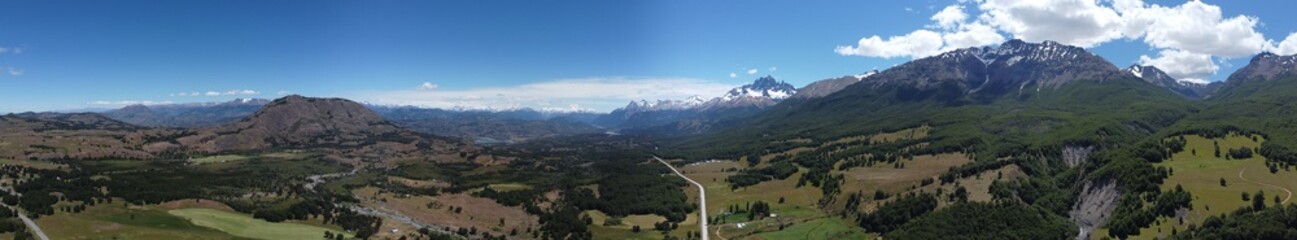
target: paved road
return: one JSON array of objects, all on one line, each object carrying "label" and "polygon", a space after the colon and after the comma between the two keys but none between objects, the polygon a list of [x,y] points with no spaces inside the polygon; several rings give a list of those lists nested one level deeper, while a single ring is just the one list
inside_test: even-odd
[{"label": "paved road", "polygon": [[33,221],[24,214],[18,213],[19,217],[29,229],[33,231],[37,236],[41,240],[50,240],[47,236],[39,226]]},{"label": "paved road", "polygon": [[699,220],[702,240],[709,240],[708,227],[708,220],[706,208],[705,189],[701,184],[687,177],[680,172],[673,166],[657,156],[654,156],[655,159],[669,168],[676,174],[699,188],[700,222]]},{"label": "paved road", "polygon": [[1244,177],[1244,171],[1247,169],[1245,168],[1239,170],[1238,177],[1241,179],[1248,182],[1268,187],[1277,188],[1286,192],[1287,194],[1286,198],[1281,201],[1281,204],[1286,204],[1291,198],[1293,194],[1289,189],[1278,186],[1260,182],[1250,180]]},{"label": "paved road", "polygon": [[13,206],[3,205],[11,210],[17,211],[17,215],[30,230],[35,233],[39,240],[50,240],[47,236],[39,226],[32,220],[16,207]]}]

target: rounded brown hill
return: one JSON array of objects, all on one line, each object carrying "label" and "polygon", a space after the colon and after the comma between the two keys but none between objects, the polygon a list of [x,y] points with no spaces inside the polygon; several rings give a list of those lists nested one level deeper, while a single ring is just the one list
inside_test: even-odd
[{"label": "rounded brown hill", "polygon": [[238,122],[222,126],[200,130],[193,135],[177,139],[180,143],[192,149],[204,152],[244,151],[274,148],[354,148],[379,144],[394,144],[411,145],[403,148],[410,150],[433,148],[434,145],[448,145],[447,140],[426,136],[403,129],[384,120],[381,116],[358,103],[349,100],[337,98],[311,98],[293,95],[272,101],[256,113]]}]

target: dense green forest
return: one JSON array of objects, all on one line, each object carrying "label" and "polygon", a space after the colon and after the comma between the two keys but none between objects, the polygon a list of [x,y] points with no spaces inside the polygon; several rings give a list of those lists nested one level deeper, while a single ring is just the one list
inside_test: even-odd
[{"label": "dense green forest", "polygon": [[[1021,167],[1029,178],[994,183],[991,189],[999,204],[966,206],[957,203],[951,210],[922,215],[907,221],[939,226],[958,223],[960,211],[985,211],[997,213],[988,215],[1012,218],[1044,213],[1034,218],[1049,226],[1024,232],[1025,236],[1063,236],[1076,230],[1065,219],[1085,183],[1112,181],[1119,186],[1121,197],[1106,226],[1114,238],[1137,234],[1140,228],[1149,226],[1159,216],[1170,216],[1177,208],[1188,208],[1192,195],[1179,189],[1161,190],[1160,186],[1171,170],[1152,166],[1184,147],[1182,142],[1161,140],[1176,135],[1194,134],[1209,137],[1237,133],[1259,134],[1268,140],[1259,148],[1220,149],[1222,157],[1246,159],[1257,153],[1278,166],[1297,165],[1297,121],[1290,117],[1297,109],[1297,78],[1289,77],[1276,80],[1260,81],[1225,90],[1219,97],[1194,102],[1134,78],[1093,82],[1079,81],[1053,89],[1005,95],[989,101],[954,98],[935,92],[907,92],[899,88],[852,86],[840,93],[813,100],[794,100],[781,104],[737,127],[707,135],[672,139],[673,146],[659,154],[687,159],[730,158],[780,152],[804,146],[815,150],[789,156],[777,156],[771,163],[783,162],[782,157],[811,171],[803,177],[815,186],[828,177],[826,165],[847,168],[887,162],[917,154],[958,152],[973,155],[975,162],[951,169],[939,178],[945,183],[1011,164]],[[924,124],[936,129],[925,138],[895,144],[863,143],[821,146],[839,139],[912,128]],[[745,170],[729,180],[734,188],[754,184],[779,176],[770,168]],[[1094,152],[1077,167],[1069,167],[1060,160],[1064,146],[1093,146]],[[867,213],[859,225],[874,231],[889,232],[869,219]],[[887,236],[921,236],[938,238],[943,235],[918,235],[914,230]],[[904,148],[918,142],[927,143],[922,148]],[[790,142],[786,139],[811,139],[805,142]],[[867,153],[873,158],[850,158]],[[826,197],[836,193],[828,186]],[[942,231],[949,234],[969,233]]]}]

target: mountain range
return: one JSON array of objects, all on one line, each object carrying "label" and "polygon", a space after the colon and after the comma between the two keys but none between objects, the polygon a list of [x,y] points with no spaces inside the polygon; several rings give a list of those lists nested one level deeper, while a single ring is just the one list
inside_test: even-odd
[{"label": "mountain range", "polygon": [[697,133],[711,128],[716,123],[746,116],[778,103],[797,94],[798,89],[788,83],[777,80],[771,76],[765,76],[757,79],[751,83],[740,86],[730,90],[721,96],[709,99],[694,96],[681,100],[660,100],[653,102],[646,100],[632,101],[625,107],[616,109],[608,114],[595,119],[594,124],[606,128],[639,130],[654,129],[658,132],[674,132]]},{"label": "mountain range", "polygon": [[[1109,237],[1125,238],[1184,211],[1198,211],[1180,186],[1164,187],[1165,179],[1196,170],[1167,164],[1179,136],[1196,135],[1205,138],[1250,135],[1255,148],[1230,148],[1228,154],[1244,150],[1262,156],[1270,174],[1280,174],[1297,161],[1297,124],[1291,124],[1297,101],[1297,57],[1261,53],[1222,83],[1200,84],[1174,79],[1155,67],[1135,65],[1122,69],[1082,48],[1050,42],[1033,43],[1013,39],[998,46],[966,48],[914,60],[889,69],[821,80],[799,89],[768,75],[711,99],[637,100],[609,114],[539,112],[530,110],[466,111],[366,105],[345,99],[288,96],[272,100],[243,99],[224,103],[153,106],[134,105],[103,113],[25,113],[0,116],[0,159],[76,161],[131,159],[163,160],[148,167],[149,174],[164,174],[158,169],[187,169],[178,160],[225,154],[253,156],[256,160],[200,168],[220,169],[265,164],[321,164],[331,170],[344,162],[365,173],[346,181],[362,183],[351,188],[342,183],[339,199],[360,196],[348,190],[376,188],[416,199],[457,198],[469,203],[494,204],[537,219],[538,229],[548,235],[559,224],[599,227],[581,219],[585,211],[597,210],[613,216],[656,213],[666,219],[664,229],[683,222],[694,208],[680,189],[688,184],[674,175],[720,174],[710,181],[729,183],[734,199],[751,200],[751,195],[790,193],[756,191],[741,182],[782,181],[798,199],[780,200],[767,219],[785,220],[773,212],[809,208],[827,213],[816,217],[844,221],[889,239],[926,239],[943,237],[1049,239],[1085,237],[1103,228]],[[114,170],[97,172],[114,176],[91,180],[93,174],[69,174],[77,184],[95,184],[89,192],[103,194],[99,187],[114,186],[113,193],[131,188],[109,184],[135,175]],[[253,181],[237,181],[203,191],[227,191],[249,183],[254,190],[289,188],[300,198],[319,197],[314,187],[303,189]],[[1284,214],[1249,214],[1264,211],[1269,198],[1259,197],[1262,207],[1249,207],[1212,219],[1262,218]],[[262,157],[264,153],[309,152],[333,161],[307,161]],[[892,189],[864,183],[882,178],[901,179]],[[694,164],[726,164],[728,169],[701,173]],[[487,219],[487,226],[505,225],[505,217]],[[306,173],[297,173],[284,182],[304,182]],[[383,201],[362,197],[349,200],[373,205]],[[253,216],[266,219],[268,209],[256,208]],[[509,191],[494,190],[494,186],[527,186]],[[760,200],[744,211],[770,207]],[[51,186],[74,188],[56,177]],[[1210,223],[1201,229],[1240,226]],[[485,148],[478,144],[523,143]],[[876,137],[904,131],[906,137]],[[644,160],[659,156],[666,166]],[[667,167],[694,168],[680,174]],[[432,208],[421,201],[414,209]],[[227,196],[253,196],[239,191]],[[612,129],[622,134],[597,134]],[[984,195],[974,200],[969,191]],[[952,164],[935,168],[924,164]]]}]

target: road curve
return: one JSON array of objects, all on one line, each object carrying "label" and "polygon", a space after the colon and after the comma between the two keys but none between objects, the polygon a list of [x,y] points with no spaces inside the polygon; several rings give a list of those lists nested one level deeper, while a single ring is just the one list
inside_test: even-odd
[{"label": "road curve", "polygon": [[39,226],[33,221],[24,214],[20,213],[18,215],[21,220],[26,224],[29,229],[33,231],[40,240],[50,240],[47,236]]},{"label": "road curve", "polygon": [[1285,204],[1292,198],[1293,192],[1286,188],[1266,183],[1259,182],[1248,179],[1243,176],[1246,168],[1244,168],[1239,170],[1238,177],[1247,182],[1248,182],[1268,187],[1277,188],[1286,192],[1287,196],[1282,200],[1280,204]]},{"label": "road curve", "polygon": [[700,219],[699,223],[702,240],[709,240],[708,225],[708,220],[706,208],[705,189],[701,184],[689,178],[683,174],[673,166],[657,156],[652,157],[659,162],[665,165],[677,175],[691,183],[699,188],[699,205]]}]

